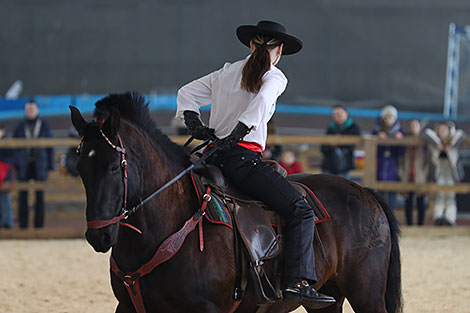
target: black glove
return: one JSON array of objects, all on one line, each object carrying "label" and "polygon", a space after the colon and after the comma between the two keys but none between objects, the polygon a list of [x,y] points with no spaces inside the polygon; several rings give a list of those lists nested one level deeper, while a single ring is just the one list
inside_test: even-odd
[{"label": "black glove", "polygon": [[183,114],[184,114],[184,121],[186,125],[191,136],[195,138],[195,139],[204,140],[210,139],[215,137],[214,132],[215,130],[204,125],[201,120],[198,113],[191,111],[186,110]]},{"label": "black glove", "polygon": [[221,152],[226,152],[230,150],[238,144],[251,130],[251,129],[241,122],[238,122],[238,123],[229,136],[225,137],[226,138],[216,140],[215,143],[215,147]]}]

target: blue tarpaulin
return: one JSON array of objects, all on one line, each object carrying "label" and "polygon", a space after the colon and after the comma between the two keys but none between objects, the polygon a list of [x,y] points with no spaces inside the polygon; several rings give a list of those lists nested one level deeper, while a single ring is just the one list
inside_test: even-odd
[{"label": "blue tarpaulin", "polygon": [[[106,95],[97,95],[84,94],[80,95],[40,95],[33,98],[38,102],[42,116],[69,115],[68,105],[73,105],[79,108],[82,113],[89,114],[93,112],[95,103]],[[331,106],[312,106],[296,105],[278,104],[275,112],[283,114],[300,114],[327,115],[331,114]],[[24,105],[30,98],[24,98],[13,100],[0,99],[0,120],[16,118],[20,118],[24,116]],[[176,110],[176,94],[162,94],[160,95],[152,94],[146,96],[149,102],[149,107],[151,111],[162,110]],[[444,118],[442,114],[419,112],[399,111],[398,117],[401,119],[414,119],[443,120]],[[380,109],[359,109],[351,108],[349,110],[352,116],[374,118],[380,115]],[[466,122],[470,121],[470,117],[457,117],[456,121]],[[201,110],[208,110],[211,106],[204,106]]]}]

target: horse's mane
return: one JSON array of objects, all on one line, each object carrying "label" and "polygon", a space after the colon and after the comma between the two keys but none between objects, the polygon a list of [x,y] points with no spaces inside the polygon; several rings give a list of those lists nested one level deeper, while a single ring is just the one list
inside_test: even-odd
[{"label": "horse's mane", "polygon": [[183,165],[189,164],[189,157],[182,147],[170,140],[168,136],[163,133],[157,126],[155,122],[151,117],[148,106],[149,105],[144,96],[136,92],[128,92],[121,94],[112,94],[100,100],[95,104],[94,117],[97,119],[107,119],[110,115],[112,106],[118,110],[122,119],[131,123],[147,134],[153,142],[153,144],[161,148],[171,160],[175,160]]}]

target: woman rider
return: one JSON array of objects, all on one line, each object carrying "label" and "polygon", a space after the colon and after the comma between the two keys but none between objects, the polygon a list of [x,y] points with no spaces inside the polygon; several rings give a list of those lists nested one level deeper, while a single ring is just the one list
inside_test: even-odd
[{"label": "woman rider", "polygon": [[[313,244],[314,230],[314,212],[302,196],[277,172],[270,166],[261,161],[261,152],[264,150],[267,136],[267,123],[274,113],[277,98],[284,92],[287,84],[287,77],[276,66],[282,54],[287,55],[297,53],[302,47],[302,41],[286,33],[286,29],[280,24],[269,21],[260,21],[256,26],[246,25],[237,28],[237,36],[242,43],[251,48],[251,56],[234,63],[227,63],[220,69],[187,84],[178,91],[177,102],[177,118],[183,118],[192,137],[203,140],[216,137],[215,145],[219,150],[207,161],[220,167],[225,176],[242,191],[264,202],[285,219],[285,258],[283,298],[295,301],[304,306],[317,309],[335,303],[334,298],[318,293],[311,286],[316,280]],[[202,124],[199,115],[199,107],[211,103],[209,126]]]}]

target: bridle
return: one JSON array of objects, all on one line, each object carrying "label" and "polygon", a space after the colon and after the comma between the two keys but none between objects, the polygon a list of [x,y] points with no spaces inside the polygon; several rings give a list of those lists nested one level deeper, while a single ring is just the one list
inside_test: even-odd
[{"label": "bridle", "polygon": [[[126,151],[124,147],[120,136],[117,134],[120,146],[114,145],[102,130],[103,120],[98,120],[100,127],[100,132],[102,136],[111,147],[116,151],[121,154],[121,167],[123,170],[123,179],[124,189],[123,206],[120,215],[106,220],[97,220],[87,221],[87,227],[90,229],[100,229],[113,224],[119,223],[134,230],[142,235],[142,231],[136,227],[127,223],[121,221],[126,219],[131,215],[135,213],[154,197],[177,181],[193,169],[196,165],[201,164],[219,149],[215,147],[210,151],[206,153],[197,161],[181,172],[176,176],[143,200],[129,210],[127,208],[128,180],[127,168],[128,164],[126,157]],[[209,144],[210,140],[210,138],[192,150],[193,152]],[[83,137],[77,148],[77,153],[79,154],[83,141]],[[192,136],[184,145],[185,147],[193,140]]]},{"label": "bridle", "polygon": [[[136,312],[145,313],[145,307],[140,289],[139,279],[144,276],[152,272],[156,267],[172,258],[181,248],[187,236],[199,225],[199,246],[201,253],[204,249],[203,232],[203,218],[207,204],[211,201],[211,187],[209,186],[204,194],[201,208],[186,221],[181,229],[171,235],[162,242],[151,259],[134,272],[127,272],[120,269],[116,261],[112,255],[110,257],[111,270],[123,283],[128,293]],[[112,148],[117,152],[121,154],[121,165],[123,172],[124,193],[123,200],[123,207],[120,215],[107,220],[97,220],[87,221],[87,227],[90,229],[99,229],[117,223],[130,228],[142,234],[139,229],[127,223],[121,222],[141,208],[154,197],[177,181],[193,169],[197,165],[202,163],[218,149],[217,146],[208,152],[198,160],[143,200],[131,209],[127,211],[127,196],[128,182],[126,152],[121,139],[118,133],[119,146],[114,145],[104,133],[101,128],[103,121],[99,119],[100,125],[100,131],[101,135]],[[83,137],[77,148],[77,153],[79,153],[83,142]],[[200,147],[207,145],[210,140],[206,140]],[[193,137],[186,142],[185,146],[190,143]]]},{"label": "bridle", "polygon": [[[87,221],[87,227],[90,229],[100,229],[119,222],[122,225],[130,228],[134,230],[140,234],[143,232],[136,227],[127,223],[121,221],[128,218],[130,214],[135,212],[135,210],[127,210],[128,186],[128,173],[127,171],[128,163],[126,159],[126,150],[123,145],[120,135],[118,133],[117,135],[119,142],[119,146],[114,145],[108,137],[104,133],[102,129],[103,120],[98,120],[100,127],[100,134],[111,147],[112,149],[121,154],[121,160],[120,165],[122,169],[123,177],[124,193],[121,214],[110,219],[102,220],[95,220]],[[83,137],[76,150],[79,155],[83,141]]]}]

